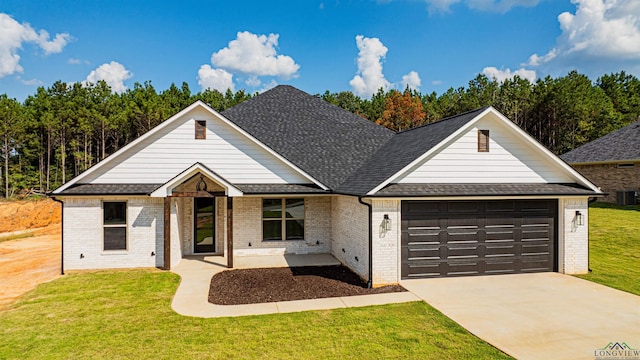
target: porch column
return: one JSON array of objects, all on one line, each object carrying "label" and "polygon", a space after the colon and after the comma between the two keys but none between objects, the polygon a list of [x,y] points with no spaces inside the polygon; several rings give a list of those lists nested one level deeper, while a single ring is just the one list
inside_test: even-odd
[{"label": "porch column", "polygon": [[227,199],[227,268],[233,268],[233,221],[232,217],[233,213],[233,198],[228,196]]},{"label": "porch column", "polygon": [[170,242],[171,240],[171,196],[164,197],[164,263],[163,270],[170,270],[171,266]]}]

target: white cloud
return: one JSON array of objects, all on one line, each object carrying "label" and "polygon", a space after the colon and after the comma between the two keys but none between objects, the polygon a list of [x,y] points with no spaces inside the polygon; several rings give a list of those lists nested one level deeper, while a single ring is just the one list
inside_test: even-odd
[{"label": "white cloud", "polygon": [[30,80],[23,79],[19,76],[16,76],[16,79],[20,81],[23,84],[29,86],[39,86],[43,85],[43,82],[37,79],[28,79]]},{"label": "white cloud", "polygon": [[221,93],[225,93],[229,88],[233,93],[235,90],[233,79],[233,74],[230,73],[223,69],[219,69],[213,68],[208,64],[204,64],[199,68],[197,77],[198,83],[203,89],[212,89],[220,91]]},{"label": "white cloud", "polygon": [[251,87],[256,87],[260,85],[262,83],[260,79],[256,76],[249,76],[249,77],[246,81],[245,79],[245,84]]},{"label": "white cloud", "polygon": [[406,89],[408,87],[413,90],[419,90],[419,89],[421,85],[421,80],[418,73],[415,71],[410,71],[410,72],[402,77],[402,90]]},{"label": "white cloud", "polygon": [[272,79],[271,81],[263,85],[263,87],[257,92],[262,93],[271,89],[277,86],[279,84],[274,80]]},{"label": "white cloud", "polygon": [[427,4],[429,13],[445,12],[450,12],[450,7],[455,4],[462,2],[469,8],[482,11],[497,12],[505,13],[514,7],[532,7],[537,5],[541,0],[463,0],[425,0]]},{"label": "white cloud", "polygon": [[532,54],[527,65],[534,66],[539,66],[549,63],[566,61],[570,59],[574,62],[593,63],[600,61],[605,62],[622,62],[631,60],[636,61],[640,60],[640,2],[636,0],[571,0],[577,7],[575,14],[568,12],[561,13],[558,17],[562,33],[557,42],[556,46],[544,55]]},{"label": "white cloud", "polygon": [[22,47],[23,43],[32,43],[36,44],[43,50],[45,55],[61,52],[65,45],[71,40],[71,36],[66,33],[56,34],[53,40],[49,41],[49,33],[43,29],[37,32],[27,23],[19,23],[10,16],[4,13],[0,13],[0,78],[16,73],[23,73],[23,68],[19,65],[20,57],[17,53]]},{"label": "white cloud", "polygon": [[388,50],[378,38],[366,38],[359,34],[356,38],[356,42],[359,52],[357,62],[358,69],[355,77],[349,82],[354,92],[361,97],[369,97],[381,88],[385,90],[389,89],[391,85],[385,78],[382,72],[382,61],[385,57]]},{"label": "white cloud", "polygon": [[124,81],[131,78],[134,75],[121,64],[115,61],[111,61],[110,63],[106,63],[91,71],[84,82],[85,84],[90,83],[95,84],[101,80],[105,81],[111,88],[113,92],[120,93],[124,92],[127,88],[124,84]]},{"label": "white cloud", "polygon": [[537,78],[535,70],[530,70],[523,68],[521,68],[513,72],[508,68],[505,70],[501,70],[494,67],[485,67],[481,73],[485,75],[490,79],[494,79],[498,82],[501,83],[508,79],[512,79],[516,75],[531,82],[535,82]]},{"label": "white cloud", "polygon": [[433,85],[442,85],[443,83],[443,81],[441,80],[434,80],[430,83]]},{"label": "white cloud", "polygon": [[68,64],[76,65],[83,64],[89,65],[91,63],[87,60],[83,60],[75,58],[69,58],[67,61]]},{"label": "white cloud", "polygon": [[211,63],[218,68],[221,68],[233,73],[237,72],[243,74],[259,76],[275,76],[287,79],[296,76],[300,66],[296,64],[292,57],[284,55],[278,55],[276,49],[278,44],[279,34],[259,35],[246,31],[237,33],[237,38],[229,42],[228,46],[212,54]]}]

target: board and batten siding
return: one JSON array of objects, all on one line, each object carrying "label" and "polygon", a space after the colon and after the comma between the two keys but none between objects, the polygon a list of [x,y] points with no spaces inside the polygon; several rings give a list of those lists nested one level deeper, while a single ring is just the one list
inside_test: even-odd
[{"label": "board and batten siding", "polygon": [[[124,152],[96,172],[83,179],[82,183],[165,183],[195,163],[200,162],[228,181],[234,183],[307,183],[311,182],[284,162],[258,145],[253,141],[209,112],[196,108],[156,134]],[[195,120],[206,120],[206,139],[195,140]]]},{"label": "board and batten siding", "polygon": [[[575,182],[558,165],[547,159],[545,155],[504,124],[488,116],[480,120],[472,128],[454,140],[441,151],[429,157],[416,166],[409,170],[394,182],[401,183],[570,183]],[[490,130],[489,141],[489,152],[478,152],[478,130]]]}]

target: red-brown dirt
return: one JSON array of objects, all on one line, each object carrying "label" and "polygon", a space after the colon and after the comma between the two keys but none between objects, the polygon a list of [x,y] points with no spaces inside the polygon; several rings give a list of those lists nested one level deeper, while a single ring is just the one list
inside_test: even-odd
[{"label": "red-brown dirt", "polygon": [[[4,309],[22,295],[35,288],[38,284],[55,279],[60,275],[61,237],[61,208],[59,204],[49,199],[43,200],[32,200],[0,202],[0,310]],[[24,235],[24,238],[17,238],[13,240],[6,240]]]}]

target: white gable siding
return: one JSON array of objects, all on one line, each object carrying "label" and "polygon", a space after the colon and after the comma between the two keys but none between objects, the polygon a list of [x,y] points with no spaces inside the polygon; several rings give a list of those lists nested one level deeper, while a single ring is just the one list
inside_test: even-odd
[{"label": "white gable siding", "polygon": [[[155,135],[133,147],[94,173],[83,179],[81,183],[164,183],[195,163],[200,162],[227,180],[233,183],[309,183],[311,182],[286,164],[210,113],[200,109],[196,109]],[[206,140],[195,140],[195,120],[207,120]]]},{"label": "white gable siding", "polygon": [[[484,118],[478,121],[474,127],[454,140],[441,151],[426,159],[395,181],[399,183],[570,183],[575,182],[559,166],[551,161],[506,125],[499,122],[491,113]],[[480,130],[490,130],[489,152],[478,152],[478,132]]]}]

